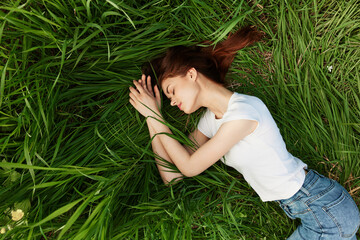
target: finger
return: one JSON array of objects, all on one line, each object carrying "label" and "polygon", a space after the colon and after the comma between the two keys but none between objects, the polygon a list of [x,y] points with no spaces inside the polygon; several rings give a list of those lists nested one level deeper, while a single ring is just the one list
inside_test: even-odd
[{"label": "finger", "polygon": [[146,82],[145,77],[147,77],[143,74],[142,73],[141,79],[138,80],[138,81],[142,86],[145,91],[148,90],[146,86]]},{"label": "finger", "polygon": [[141,95],[144,91],[144,90],[141,84],[135,80],[133,80],[133,82],[136,87],[136,88],[139,92]]},{"label": "finger", "polygon": [[147,78],[147,87],[152,94],[153,94],[153,91],[151,83],[151,78],[149,75]]},{"label": "finger", "polygon": [[129,96],[134,99],[135,97],[137,99],[139,97],[139,93],[138,90],[134,89],[136,88],[130,87],[129,88],[130,92]]},{"label": "finger", "polygon": [[137,82],[142,86],[143,86],[143,83],[141,79],[140,78]]},{"label": "finger", "polygon": [[134,102],[135,103],[130,97],[129,101],[132,106],[134,106]]},{"label": "finger", "polygon": [[142,79],[139,80],[139,81],[144,89],[147,90],[148,90],[146,86],[146,81],[147,80],[143,79],[143,76]]},{"label": "finger", "polygon": [[129,99],[130,104],[137,110],[137,106],[135,101],[133,99]]},{"label": "finger", "polygon": [[159,101],[161,100],[160,93],[160,92],[157,85],[154,87],[154,88],[156,100]]},{"label": "finger", "polygon": [[157,103],[159,110],[161,107],[161,97],[159,89],[157,85],[154,87],[156,102]]},{"label": "finger", "polygon": [[155,86],[157,95],[160,97],[160,91],[158,85]]}]

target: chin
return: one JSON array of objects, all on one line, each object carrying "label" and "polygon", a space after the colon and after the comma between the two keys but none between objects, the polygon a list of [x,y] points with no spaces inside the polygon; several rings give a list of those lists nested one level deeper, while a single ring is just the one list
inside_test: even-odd
[{"label": "chin", "polygon": [[192,113],[196,111],[191,111],[183,110],[183,112],[187,114],[191,114]]},{"label": "chin", "polygon": [[183,109],[181,109],[181,111],[187,114],[189,114],[187,110]]},{"label": "chin", "polygon": [[190,109],[184,109],[186,108],[180,110],[187,114],[191,114],[195,112],[200,108],[196,106],[195,105],[195,109],[194,106],[190,106]]},{"label": "chin", "polygon": [[200,107],[196,107],[195,109],[191,109],[190,111],[184,111],[185,113],[190,114],[191,114],[197,111]]}]

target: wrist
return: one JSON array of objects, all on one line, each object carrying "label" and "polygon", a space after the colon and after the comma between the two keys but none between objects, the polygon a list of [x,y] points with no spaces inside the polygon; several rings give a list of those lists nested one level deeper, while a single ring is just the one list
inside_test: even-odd
[{"label": "wrist", "polygon": [[157,112],[153,114],[148,116],[146,119],[146,120],[148,124],[154,121],[159,121],[157,120],[164,121],[164,119],[161,114],[162,113]]},{"label": "wrist", "polygon": [[147,121],[148,127],[153,129],[156,132],[164,132],[167,130],[165,129],[164,129],[166,122],[164,118],[163,119],[161,115],[159,116],[149,116],[146,121]]}]

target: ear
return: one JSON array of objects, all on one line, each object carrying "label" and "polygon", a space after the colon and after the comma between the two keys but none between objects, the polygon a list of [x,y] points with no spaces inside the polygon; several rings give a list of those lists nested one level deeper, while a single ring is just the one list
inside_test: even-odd
[{"label": "ear", "polygon": [[198,73],[196,69],[193,67],[189,69],[187,73],[190,80],[196,81]]}]

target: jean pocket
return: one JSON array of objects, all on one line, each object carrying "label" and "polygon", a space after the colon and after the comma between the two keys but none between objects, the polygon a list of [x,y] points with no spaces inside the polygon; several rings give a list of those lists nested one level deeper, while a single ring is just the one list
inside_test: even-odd
[{"label": "jean pocket", "polygon": [[347,238],[352,236],[356,232],[359,227],[360,221],[360,216],[358,208],[353,200],[350,195],[346,192],[342,191],[341,196],[335,201],[331,204],[322,208],[329,216],[331,218],[338,228],[342,237]]},{"label": "jean pocket", "polygon": [[297,219],[290,213],[289,208],[287,205],[280,205],[280,206],[288,217],[294,220],[295,219]]},{"label": "jean pocket", "polygon": [[301,218],[303,214],[309,213],[310,209],[301,199],[301,197],[300,197],[297,199],[288,204],[280,204],[281,208],[283,209],[287,216],[291,218],[292,219]]}]

